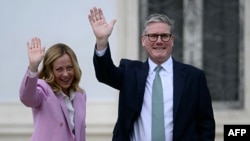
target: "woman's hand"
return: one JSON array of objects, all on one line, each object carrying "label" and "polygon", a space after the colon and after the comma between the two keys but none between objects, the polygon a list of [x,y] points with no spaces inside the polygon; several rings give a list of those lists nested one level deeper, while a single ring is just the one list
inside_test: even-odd
[{"label": "woman's hand", "polygon": [[29,70],[32,72],[36,72],[38,71],[38,67],[43,58],[44,58],[45,54],[45,47],[41,47],[41,40],[39,38],[35,37],[36,38],[32,38],[30,43],[29,41],[27,44],[28,53],[29,61]]}]

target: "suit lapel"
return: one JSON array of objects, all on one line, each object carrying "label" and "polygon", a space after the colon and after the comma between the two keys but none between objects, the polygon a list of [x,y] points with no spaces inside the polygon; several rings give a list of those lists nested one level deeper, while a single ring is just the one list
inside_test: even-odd
[{"label": "suit lapel", "polygon": [[140,104],[136,106],[136,107],[140,108],[139,110],[138,108],[139,112],[141,108],[142,106],[144,94],[147,78],[148,73],[149,69],[148,61],[147,61],[145,62],[141,65],[142,66],[137,67],[136,71],[137,81],[138,88],[136,94],[136,99],[139,100],[137,104]]},{"label": "suit lapel", "polygon": [[67,123],[68,128],[71,129],[70,121],[69,116],[68,110],[65,102],[63,98],[63,95],[62,94],[58,94],[58,96],[57,96],[59,100],[61,107],[62,110]]},{"label": "suit lapel", "polygon": [[[186,82],[186,74],[185,67],[183,67],[183,65],[177,62],[173,59],[173,80],[173,119],[175,119],[178,109],[180,102],[181,97],[183,93],[183,89]],[[137,84],[138,86],[136,98],[139,100],[139,104],[141,104],[135,107],[142,107],[144,92],[147,79],[147,77],[149,69],[148,61],[147,61],[143,63],[141,67],[138,67],[138,69],[136,69],[137,79]]]},{"label": "suit lapel", "polygon": [[179,63],[173,60],[173,74],[174,72],[173,77],[173,120],[174,120],[177,114],[178,109],[180,102],[181,97],[183,93],[184,84],[187,82],[185,82],[186,80],[186,72],[184,66]]}]

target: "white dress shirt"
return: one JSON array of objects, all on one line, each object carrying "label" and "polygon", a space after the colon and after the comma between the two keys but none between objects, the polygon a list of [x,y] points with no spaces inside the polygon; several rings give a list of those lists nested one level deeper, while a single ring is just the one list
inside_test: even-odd
[{"label": "white dress shirt", "polygon": [[[146,84],[142,108],[140,116],[134,124],[134,130],[131,137],[131,141],[151,141],[151,134],[152,112],[152,89],[153,81],[155,77],[155,73],[154,70],[157,65],[150,59],[148,59],[149,67],[149,71]],[[171,56],[168,60],[161,65],[163,68],[160,72],[163,87],[164,109],[164,114],[165,134],[165,141],[172,141],[173,131],[173,61]],[[103,56],[105,53],[107,48],[104,48],[106,49],[99,51],[95,50],[98,57]]]},{"label": "white dress shirt", "polygon": [[[149,66],[149,71],[146,84],[144,95],[143,103],[141,113],[139,117],[135,122],[134,125],[134,129],[133,133],[131,137],[131,141],[151,141],[151,133],[152,113],[152,89],[153,81],[155,77],[155,73],[154,70],[157,65],[154,63],[150,59],[148,60]],[[166,62],[161,65],[163,68],[160,72],[163,88],[164,107],[164,111],[165,137],[165,141],[172,141],[173,131],[173,62],[171,56]]]},{"label": "white dress shirt", "polygon": [[62,92],[61,92],[63,95],[63,97],[67,107],[70,121],[71,129],[74,130],[74,111],[73,104],[72,103],[75,96],[75,93],[72,91],[70,91],[70,97],[65,94]]}]

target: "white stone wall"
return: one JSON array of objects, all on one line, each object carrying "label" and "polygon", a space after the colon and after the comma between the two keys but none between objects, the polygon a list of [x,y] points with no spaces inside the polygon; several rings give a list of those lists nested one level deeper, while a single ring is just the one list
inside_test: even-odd
[{"label": "white stone wall", "polygon": [[[30,108],[26,108],[24,105],[19,102],[13,103],[8,103],[0,103],[0,114],[1,112],[0,121],[0,141],[28,141],[30,138],[32,132],[33,126],[32,120],[31,109]],[[117,108],[117,104],[112,102],[88,102],[87,107],[87,117],[86,122],[87,126],[86,127],[87,141],[110,141],[114,125],[115,120],[116,122]]]}]

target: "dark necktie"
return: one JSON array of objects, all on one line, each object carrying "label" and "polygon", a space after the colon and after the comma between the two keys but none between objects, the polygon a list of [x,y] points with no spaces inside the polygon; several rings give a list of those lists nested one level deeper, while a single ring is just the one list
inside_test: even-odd
[{"label": "dark necktie", "polygon": [[159,73],[162,68],[161,66],[157,66],[155,69],[155,78],[153,82],[152,93],[152,141],[165,141],[165,137],[164,118],[164,111],[163,96],[163,92],[161,79]]}]

